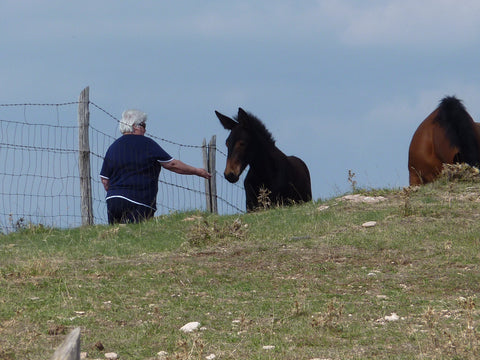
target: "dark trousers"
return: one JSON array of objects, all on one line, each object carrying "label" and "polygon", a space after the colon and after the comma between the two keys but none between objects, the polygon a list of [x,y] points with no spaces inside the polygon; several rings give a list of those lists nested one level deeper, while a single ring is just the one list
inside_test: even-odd
[{"label": "dark trousers", "polygon": [[137,223],[149,219],[153,217],[155,211],[151,208],[133,203],[125,199],[119,198],[111,198],[107,200],[107,206],[108,220],[109,224],[122,223]]}]

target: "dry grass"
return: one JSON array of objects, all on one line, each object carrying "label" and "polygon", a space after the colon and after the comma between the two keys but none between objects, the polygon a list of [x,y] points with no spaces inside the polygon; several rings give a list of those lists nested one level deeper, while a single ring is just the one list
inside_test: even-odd
[{"label": "dry grass", "polygon": [[220,244],[227,240],[242,240],[246,238],[248,231],[248,225],[243,223],[238,217],[231,222],[226,222],[220,225],[219,225],[217,221],[211,221],[202,217],[197,217],[193,218],[189,218],[187,221],[193,221],[195,223],[189,227],[186,235],[189,246],[200,247],[215,244]]},{"label": "dry grass", "polygon": [[463,181],[467,182],[478,181],[480,180],[480,172],[478,168],[469,165],[464,163],[458,164],[444,164],[442,171],[440,175],[440,179],[446,181]]}]

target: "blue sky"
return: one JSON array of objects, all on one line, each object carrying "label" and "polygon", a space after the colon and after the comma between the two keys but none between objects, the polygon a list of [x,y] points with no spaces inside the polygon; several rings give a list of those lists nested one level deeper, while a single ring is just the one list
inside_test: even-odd
[{"label": "blue sky", "polygon": [[[215,117],[214,110],[234,116],[239,106],[259,117],[273,134],[279,148],[287,154],[300,156],[310,168],[314,198],[326,198],[349,190],[348,170],[355,172],[358,185],[369,188],[399,187],[408,185],[407,156],[409,143],[415,129],[446,94],[461,98],[474,119],[480,121],[480,4],[477,0],[406,0],[350,1],[346,0],[204,1],[68,1],[1,0],[0,5],[0,103],[53,102],[76,101],[81,90],[90,85],[90,99],[117,117],[127,108],[139,108],[149,114],[148,130],[155,135],[180,143],[198,145],[215,134],[222,148],[227,134]],[[202,159],[181,159],[200,167]],[[110,123],[107,131],[116,134]],[[218,164],[218,170],[222,172],[224,164]]]}]

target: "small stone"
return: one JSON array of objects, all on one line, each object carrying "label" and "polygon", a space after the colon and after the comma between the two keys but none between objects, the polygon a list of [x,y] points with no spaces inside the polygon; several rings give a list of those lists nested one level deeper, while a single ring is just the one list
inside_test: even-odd
[{"label": "small stone", "polygon": [[267,345],[263,346],[263,349],[266,350],[271,350],[275,348],[275,346],[271,345]]},{"label": "small stone", "polygon": [[215,354],[211,354],[207,356],[206,355],[206,360],[212,360],[216,358],[216,355]]},{"label": "small stone", "polygon": [[117,353],[111,352],[109,353],[105,353],[105,358],[108,360],[117,360],[118,358],[118,357]]},{"label": "small stone", "polygon": [[158,360],[166,360],[167,356],[168,356],[168,352],[165,351],[161,351],[157,353]]},{"label": "small stone", "polygon": [[200,324],[199,322],[191,322],[184,325],[184,326],[180,328],[180,330],[186,333],[192,332],[199,328]]},{"label": "small stone", "polygon": [[367,228],[374,227],[378,224],[377,223],[376,221],[369,221],[364,223],[363,222],[362,227]]},{"label": "small stone", "polygon": [[385,316],[385,320],[388,321],[397,321],[399,320],[399,316],[395,313],[393,313],[389,316]]}]

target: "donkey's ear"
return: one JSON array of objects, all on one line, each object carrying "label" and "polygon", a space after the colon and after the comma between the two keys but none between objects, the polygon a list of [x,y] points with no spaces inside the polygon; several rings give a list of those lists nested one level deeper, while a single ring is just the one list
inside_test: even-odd
[{"label": "donkey's ear", "polygon": [[248,115],[246,111],[240,107],[238,109],[238,117],[247,117]]},{"label": "donkey's ear", "polygon": [[232,130],[237,124],[238,126],[238,122],[237,122],[231,118],[226,116],[222,114],[217,111],[215,111],[216,116],[217,116],[224,128],[228,130]]},{"label": "donkey's ear", "polygon": [[240,107],[239,106],[237,118],[238,120],[238,121],[242,127],[247,128],[248,121],[250,118],[250,117],[247,112]]}]

